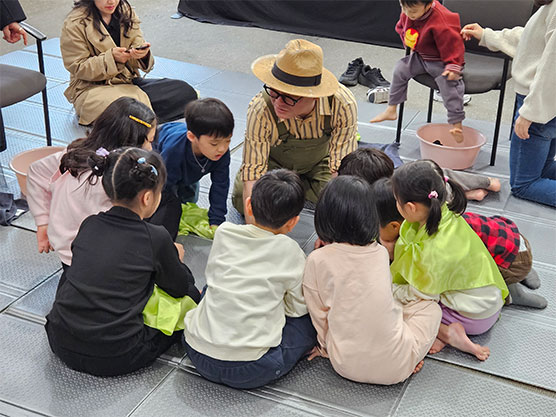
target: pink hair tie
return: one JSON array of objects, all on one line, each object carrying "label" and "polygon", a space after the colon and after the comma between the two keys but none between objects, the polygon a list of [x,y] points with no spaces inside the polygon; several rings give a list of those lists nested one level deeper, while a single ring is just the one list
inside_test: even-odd
[{"label": "pink hair tie", "polygon": [[99,147],[96,151],[95,153],[99,156],[103,157],[107,157],[109,155],[109,151],[108,151],[104,148],[103,147]]},{"label": "pink hair tie", "polygon": [[428,194],[428,198],[431,199],[436,198],[434,199],[438,198],[438,194],[437,191],[434,190],[432,191]]},{"label": "pink hair tie", "polygon": [[449,181],[449,177],[445,176],[444,177],[444,181],[447,183]]}]

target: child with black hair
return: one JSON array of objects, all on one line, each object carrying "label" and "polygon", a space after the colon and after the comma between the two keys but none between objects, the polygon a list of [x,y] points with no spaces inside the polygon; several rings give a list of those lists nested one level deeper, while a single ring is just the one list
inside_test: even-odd
[{"label": "child with black hair", "polygon": [[[447,343],[464,352],[474,354],[479,360],[486,360],[490,354],[490,348],[473,343],[467,336],[481,334],[490,329],[499,318],[501,308],[508,293],[507,287],[493,259],[481,240],[461,216],[466,207],[465,193],[459,184],[442,176],[437,165],[433,161],[423,160],[406,164],[397,169],[392,178],[393,191],[399,212],[405,219],[400,228],[400,234],[394,249],[394,260],[391,266],[395,296],[402,302],[409,302],[420,298],[440,301],[442,312],[442,321],[436,341],[431,349],[431,353],[439,352]],[[446,184],[451,188],[450,199],[447,203],[449,195]]]},{"label": "child with black hair", "polygon": [[182,247],[174,244],[167,231],[162,227],[146,223],[143,219],[153,214],[159,204],[166,175],[164,164],[158,154],[137,148],[123,148],[110,152],[103,152],[88,159],[94,176],[102,176],[102,185],[113,205],[110,210],[91,216],[84,220],[72,245],[73,257],[72,265],[64,271],[59,283],[53,307],[47,317],[45,326],[51,348],[56,355],[72,369],[102,376],[120,375],[134,371],[151,363],[173,343],[180,340],[181,332],[174,332],[170,337],[144,323],[142,312],[156,285],[172,297],[188,296],[197,303],[201,295],[194,285],[194,279],[188,267],[180,261],[184,253]]},{"label": "child with black hair", "polygon": [[354,175],[364,179],[371,185],[380,178],[391,177],[394,171],[394,164],[390,157],[384,152],[378,149],[372,148],[359,148],[345,156],[342,160],[338,171],[338,175]]},{"label": "child with black hair", "polygon": [[302,280],[305,263],[305,255],[297,243],[285,234],[292,230],[299,220],[299,214],[304,206],[305,194],[302,181],[296,173],[283,169],[266,172],[254,185],[251,197],[246,200],[246,214],[254,219],[254,224],[240,225],[225,222],[217,229],[206,267],[207,288],[203,298],[197,307],[186,314],[184,332],[188,355],[199,373],[209,380],[236,388],[247,389],[259,387],[283,376],[315,345],[316,335],[306,308],[302,292]]},{"label": "child with black hair", "polygon": [[234,118],[228,107],[220,100],[213,98],[205,98],[190,102],[185,108],[185,124],[180,122],[166,123],[160,127],[157,148],[163,158],[168,171],[168,176],[160,207],[150,221],[165,226],[173,238],[177,236],[182,209],[181,203],[196,202],[198,198],[198,182],[203,176],[211,174],[211,186],[209,194],[210,207],[208,212],[209,224],[215,227],[224,222],[227,211],[227,198],[229,187],[230,144],[234,126]]},{"label": "child with black hair", "polygon": [[377,243],[379,223],[370,185],[360,178],[344,174],[330,181],[319,198],[315,213],[315,226],[319,238],[327,244],[309,255],[304,274],[303,287],[306,303],[318,336],[318,345],[309,357],[322,356],[329,357],[334,369],[343,377],[360,382],[382,384],[394,384],[404,380],[421,369],[424,357],[435,340],[441,317],[441,310],[435,301],[418,300],[403,306],[395,300],[392,294],[388,255],[386,249]]},{"label": "child with black hair", "polygon": [[81,222],[89,216],[109,209],[112,205],[99,180],[88,164],[88,159],[100,150],[109,151],[125,146],[141,147],[148,150],[152,149],[152,143],[156,137],[156,116],[150,108],[137,100],[125,96],[112,102],[96,120],[90,133],[84,138],[78,139],[69,144],[66,150],[52,154],[35,162],[30,165],[27,180],[27,197],[30,209],[37,227],[38,252],[56,251],[64,267],[72,264],[71,244],[77,233]]}]

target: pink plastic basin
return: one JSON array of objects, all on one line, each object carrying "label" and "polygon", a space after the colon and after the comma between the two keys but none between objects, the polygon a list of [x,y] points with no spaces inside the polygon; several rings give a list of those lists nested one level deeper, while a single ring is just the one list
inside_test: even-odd
[{"label": "pink plastic basin", "polygon": [[[486,139],[482,133],[475,129],[465,126],[463,128],[464,141],[458,144],[450,133],[451,124],[430,123],[420,127],[417,131],[417,135],[420,141],[420,150],[422,159],[431,159],[444,168],[448,168],[461,170],[471,167],[474,163],[482,146],[486,143]],[[434,144],[437,139],[442,143],[442,145]]]},{"label": "pink plastic basin", "polygon": [[27,194],[26,184],[27,174],[30,164],[53,153],[61,151],[65,149],[65,147],[55,146],[48,146],[34,149],[20,153],[14,156],[10,163],[10,167],[15,173],[23,196]]}]

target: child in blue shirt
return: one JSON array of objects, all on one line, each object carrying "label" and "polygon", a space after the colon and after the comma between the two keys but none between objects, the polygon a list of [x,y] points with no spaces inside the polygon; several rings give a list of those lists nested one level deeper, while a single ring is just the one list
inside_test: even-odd
[{"label": "child in blue shirt", "polygon": [[157,148],[160,153],[166,166],[168,174],[160,206],[150,220],[153,223],[165,226],[175,241],[182,212],[181,203],[196,202],[198,197],[198,181],[205,175],[210,174],[212,183],[209,194],[210,206],[208,214],[210,225],[215,227],[224,222],[227,211],[226,203],[229,187],[229,172],[230,156],[229,147],[234,126],[233,115],[227,106],[220,100],[213,98],[205,98],[190,102],[185,109],[185,123],[177,122],[166,123],[159,128]]}]

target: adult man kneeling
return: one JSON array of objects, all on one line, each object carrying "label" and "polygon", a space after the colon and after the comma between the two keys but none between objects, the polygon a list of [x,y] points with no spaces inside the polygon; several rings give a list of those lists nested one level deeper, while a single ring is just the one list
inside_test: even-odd
[{"label": "adult man kneeling", "polygon": [[302,178],[308,201],[316,202],[321,191],[337,170],[343,157],[357,148],[357,104],[351,92],[338,82],[334,75],[323,67],[323,53],[319,46],[300,38],[289,42],[279,54],[263,56],[252,62],[252,72],[264,83],[263,90],[253,98],[249,105],[242,166],[236,177],[232,199],[234,207],[243,214],[244,201],[251,193],[253,185],[265,172],[278,168],[286,168],[297,172]]}]

